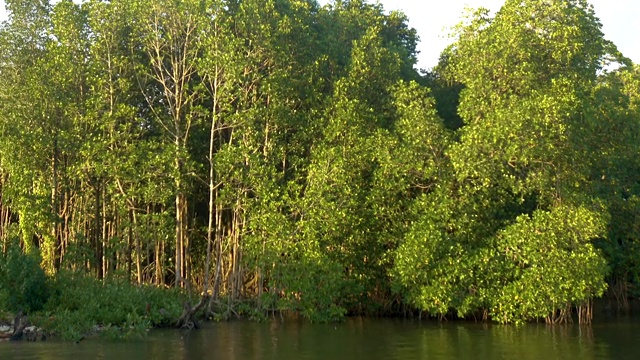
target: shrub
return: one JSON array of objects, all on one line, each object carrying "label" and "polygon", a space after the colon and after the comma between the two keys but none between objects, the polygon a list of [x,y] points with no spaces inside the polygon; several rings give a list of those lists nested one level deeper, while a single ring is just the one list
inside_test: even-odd
[{"label": "shrub", "polygon": [[22,310],[29,312],[37,311],[43,308],[49,297],[50,293],[48,280],[43,270],[40,266],[40,258],[37,253],[29,254],[23,253],[19,246],[16,244],[8,248],[7,254],[0,256],[0,308],[10,311],[15,312]]},{"label": "shrub", "polygon": [[62,271],[55,277],[53,285],[53,294],[45,309],[47,313],[52,315],[45,326],[53,332],[66,339],[75,339],[78,335],[88,333],[97,325],[108,330],[106,336],[111,338],[126,337],[138,337],[152,327],[171,326],[179,318],[186,295],[178,290],[160,288],[153,286],[136,286],[123,279],[115,279],[101,280],[82,274]]}]

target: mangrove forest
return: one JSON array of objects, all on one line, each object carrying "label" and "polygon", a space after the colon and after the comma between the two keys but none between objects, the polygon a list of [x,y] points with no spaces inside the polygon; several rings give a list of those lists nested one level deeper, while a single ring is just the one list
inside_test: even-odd
[{"label": "mangrove forest", "polygon": [[451,30],[452,42],[433,69],[416,70],[418,37],[405,15],[362,0],[336,0],[323,6],[312,0],[63,0],[6,0],[8,19],[0,25],[0,312],[29,314],[30,319],[75,339],[93,326],[128,330],[173,324],[198,313],[213,319],[242,316],[258,320],[289,311],[314,322],[334,321],[353,315],[482,319],[500,323],[592,321],[594,299],[606,298],[623,311],[640,291],[640,69],[604,37],[600,21],[587,0],[507,0],[499,11],[469,10]]}]

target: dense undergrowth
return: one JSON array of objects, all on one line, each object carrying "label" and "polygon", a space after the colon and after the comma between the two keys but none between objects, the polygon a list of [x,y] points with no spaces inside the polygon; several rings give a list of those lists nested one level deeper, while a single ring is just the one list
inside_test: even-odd
[{"label": "dense undergrowth", "polygon": [[174,289],[164,289],[148,285],[134,286],[125,278],[115,278],[101,281],[91,277],[69,273],[62,273],[53,278],[51,296],[41,312],[34,318],[34,322],[40,322],[43,327],[65,338],[81,336],[91,331],[98,324],[108,336],[138,337],[152,327],[163,327],[172,326],[181,313],[183,301],[187,298],[186,294]]},{"label": "dense undergrowth", "polygon": [[17,247],[4,257],[0,256],[0,310],[5,310],[4,317],[23,311],[28,314],[30,322],[50,334],[66,340],[77,340],[89,334],[96,333],[111,338],[133,338],[142,336],[152,327],[171,327],[181,314],[183,303],[190,299],[186,292],[171,288],[162,288],[149,285],[134,286],[126,276],[113,276],[103,281],[79,272],[63,271],[51,277],[46,276],[39,264],[38,257],[30,254],[22,254]]}]

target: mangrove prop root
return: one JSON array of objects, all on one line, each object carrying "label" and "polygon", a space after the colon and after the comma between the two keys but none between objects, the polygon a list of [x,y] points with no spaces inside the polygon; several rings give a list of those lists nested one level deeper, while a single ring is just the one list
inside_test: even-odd
[{"label": "mangrove prop root", "polygon": [[192,307],[188,301],[183,304],[184,309],[182,314],[176,323],[176,327],[182,329],[191,329],[199,327],[195,314],[202,309],[207,302],[209,296],[203,296],[198,303],[198,304]]},{"label": "mangrove prop root", "polygon": [[10,341],[17,341],[22,339],[24,330],[28,325],[28,319],[26,315],[21,311],[17,314],[17,315],[14,320],[14,331],[10,338]]}]

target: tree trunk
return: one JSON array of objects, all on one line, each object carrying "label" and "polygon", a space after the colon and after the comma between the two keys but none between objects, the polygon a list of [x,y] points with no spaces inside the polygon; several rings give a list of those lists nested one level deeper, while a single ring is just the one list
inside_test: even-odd
[{"label": "tree trunk", "polygon": [[107,247],[108,231],[107,227],[108,227],[106,212],[107,214],[106,205],[106,191],[104,185],[102,188],[102,196],[103,200],[102,203],[102,240],[101,238],[102,243],[100,249],[101,251],[99,255],[101,257],[100,262],[101,262],[100,269],[101,271],[99,277],[100,279],[104,279],[106,275],[106,270],[108,265],[107,262],[107,258],[105,254]]},{"label": "tree trunk", "polygon": [[212,313],[213,302],[218,299],[221,280],[222,260],[222,205],[218,204],[216,207],[215,238],[216,252],[216,269],[214,277],[214,281],[212,295],[209,302],[207,309],[207,313]]},{"label": "tree trunk", "polygon": [[23,333],[25,329],[28,325],[28,319],[26,315],[21,311],[20,311],[17,315],[14,320],[14,331],[10,338],[10,341],[17,341],[22,339]]},{"label": "tree trunk", "polygon": [[205,269],[205,284],[204,289],[205,295],[207,295],[210,287],[210,269],[213,237],[214,225],[214,214],[216,210],[215,202],[217,190],[213,157],[215,152],[215,147],[218,115],[217,112],[218,105],[217,103],[218,99],[217,95],[218,89],[218,75],[217,66],[215,71],[212,83],[213,101],[211,117],[209,151],[208,157],[209,163],[209,190],[208,213],[207,242],[207,249]]},{"label": "tree trunk", "polygon": [[141,256],[141,245],[139,233],[138,228],[137,217],[135,211],[133,211],[133,221],[135,241],[136,259],[136,266],[137,282],[138,286],[142,284],[142,279]]},{"label": "tree trunk", "polygon": [[102,256],[103,251],[102,248],[104,236],[104,213],[101,212],[102,207],[101,203],[103,202],[101,197],[102,193],[102,180],[96,185],[95,192],[95,207],[94,214],[95,218],[94,222],[95,226],[94,235],[95,259],[94,257],[95,265],[95,271],[97,279],[102,279],[103,273],[102,268],[103,254]]},{"label": "tree trunk", "polygon": [[131,280],[132,262],[132,258],[133,236],[133,209],[129,209],[129,217],[128,236],[128,240],[126,252],[126,257],[125,262],[126,260],[127,278],[129,282]]},{"label": "tree trunk", "polygon": [[[175,287],[184,287],[185,283],[184,274],[184,254],[186,217],[184,204],[185,202],[185,195],[181,189],[176,195],[175,203],[176,201],[176,233],[175,256]],[[175,185],[180,186],[180,181],[177,181]]]},{"label": "tree trunk", "polygon": [[199,328],[199,325],[194,315],[200,310],[201,310],[208,300],[208,296],[203,296],[197,305],[192,307],[188,301],[183,304],[183,312],[182,314],[176,323],[175,327],[182,329],[190,329]]},{"label": "tree trunk", "polygon": [[158,236],[157,227],[158,226],[154,226],[155,248],[155,269],[156,285],[160,285],[164,284],[163,266],[164,256],[164,244],[162,239]]}]

